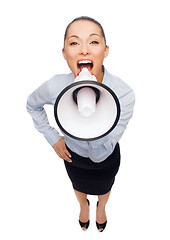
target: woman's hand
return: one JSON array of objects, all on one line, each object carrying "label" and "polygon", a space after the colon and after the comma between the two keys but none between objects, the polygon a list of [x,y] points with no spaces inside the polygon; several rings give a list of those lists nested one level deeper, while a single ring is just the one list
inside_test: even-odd
[{"label": "woman's hand", "polygon": [[64,160],[69,161],[67,162],[72,162],[71,158],[70,160],[71,156],[71,155],[68,151],[66,147],[64,137],[62,137],[59,141],[52,146],[55,151],[56,152],[58,156]]}]

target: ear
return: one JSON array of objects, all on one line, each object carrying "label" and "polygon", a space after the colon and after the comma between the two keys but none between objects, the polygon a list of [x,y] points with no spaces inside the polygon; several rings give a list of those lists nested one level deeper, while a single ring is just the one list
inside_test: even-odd
[{"label": "ear", "polygon": [[109,52],[109,47],[110,46],[106,45],[105,53],[104,54],[104,58],[106,58],[108,56]]},{"label": "ear", "polygon": [[63,47],[62,52],[63,56],[66,61],[66,56],[64,48]]}]

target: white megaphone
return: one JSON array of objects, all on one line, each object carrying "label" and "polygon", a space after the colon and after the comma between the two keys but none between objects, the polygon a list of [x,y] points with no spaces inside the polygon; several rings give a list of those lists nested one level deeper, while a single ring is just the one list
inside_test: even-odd
[{"label": "white megaphone", "polygon": [[100,83],[96,80],[95,76],[90,73],[87,68],[83,68],[73,83],[66,87],[59,95],[56,100],[54,108],[54,113],[56,121],[60,129],[66,134],[71,137],[75,139],[81,140],[88,141],[96,140],[103,137],[112,131],[116,126],[120,116],[120,106],[118,98],[112,90],[104,84]]}]

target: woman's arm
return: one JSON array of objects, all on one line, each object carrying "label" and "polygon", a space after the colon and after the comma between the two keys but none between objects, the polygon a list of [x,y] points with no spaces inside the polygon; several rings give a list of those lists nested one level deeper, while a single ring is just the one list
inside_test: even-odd
[{"label": "woman's arm", "polygon": [[54,128],[50,126],[47,115],[45,111],[44,106],[46,104],[52,104],[52,100],[49,93],[49,82],[47,81],[38,88],[28,97],[27,101],[27,105],[26,105],[28,113],[30,114],[33,120],[35,127],[39,132],[43,134],[49,143],[53,148],[59,157],[67,161],[71,162],[70,156],[71,158],[71,156],[67,149],[66,149],[64,137],[61,137],[58,131]]},{"label": "woman's arm", "polygon": [[113,131],[111,132],[110,136],[112,139],[112,144],[115,145],[119,141],[123,134],[127,126],[127,125],[133,114],[133,110],[135,102],[135,98],[134,91],[130,91],[130,92],[123,96],[119,99],[121,106],[121,111],[120,118],[117,125]]},{"label": "woman's arm", "polygon": [[47,81],[38,88],[28,97],[26,106],[27,108],[28,113],[30,114],[33,120],[35,128],[41,133],[42,133],[52,147],[56,142],[58,142],[59,141],[61,137],[56,129],[51,126],[50,126],[47,115],[45,111],[44,106],[46,104],[52,104],[49,92],[49,85],[48,81]]},{"label": "woman's arm", "polygon": [[120,118],[116,127],[106,136],[98,140],[89,142],[89,150],[90,158],[95,162],[101,161],[107,154],[111,154],[113,151],[118,141],[119,141],[123,134],[125,130],[127,125],[133,114],[133,109],[135,102],[135,96],[133,91],[131,91],[127,93],[119,98],[120,103],[121,107],[121,111]]}]

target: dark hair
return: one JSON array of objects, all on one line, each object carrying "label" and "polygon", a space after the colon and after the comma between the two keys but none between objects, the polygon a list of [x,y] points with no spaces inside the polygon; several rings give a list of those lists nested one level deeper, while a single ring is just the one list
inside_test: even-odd
[{"label": "dark hair", "polygon": [[104,36],[105,45],[106,43],[106,39],[105,34],[103,28],[99,22],[92,18],[87,16],[82,16],[77,18],[76,18],[71,22],[69,23],[65,31],[64,38],[64,42],[65,44],[65,40],[67,36],[68,30],[72,23],[76,22],[77,21],[83,20],[86,21],[90,21],[96,24],[100,27],[103,38]]}]

